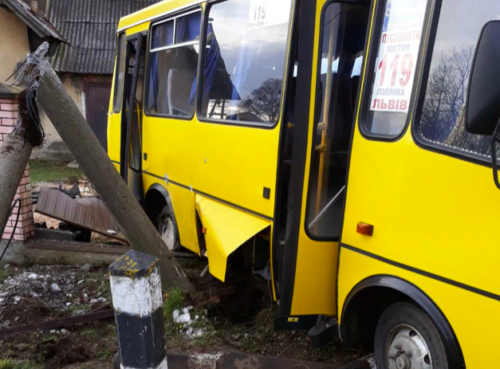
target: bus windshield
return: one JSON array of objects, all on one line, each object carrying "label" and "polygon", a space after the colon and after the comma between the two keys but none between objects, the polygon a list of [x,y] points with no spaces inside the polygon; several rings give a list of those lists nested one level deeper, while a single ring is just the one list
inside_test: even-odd
[{"label": "bus windshield", "polygon": [[280,110],[291,8],[291,0],[236,0],[213,4],[210,8],[208,18],[209,22],[206,37],[206,46],[203,71],[203,79],[201,101],[201,114],[204,118],[272,125],[278,121]]}]

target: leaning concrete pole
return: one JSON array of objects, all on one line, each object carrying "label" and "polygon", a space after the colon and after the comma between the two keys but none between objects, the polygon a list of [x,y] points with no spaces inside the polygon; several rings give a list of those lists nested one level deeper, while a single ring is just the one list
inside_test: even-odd
[{"label": "leaning concrete pole", "polygon": [[185,291],[191,290],[192,286],[182,269],[166,246],[153,225],[109,159],[106,153],[72,99],[68,96],[60,80],[48,62],[44,61],[38,65],[40,75],[37,99],[39,103],[89,179],[95,187],[101,199],[113,215],[132,248],[158,257],[162,282],[162,286],[166,289],[179,288]]}]

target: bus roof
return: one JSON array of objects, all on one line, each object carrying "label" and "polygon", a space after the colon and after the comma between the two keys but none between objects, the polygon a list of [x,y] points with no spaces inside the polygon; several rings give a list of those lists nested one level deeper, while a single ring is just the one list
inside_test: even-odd
[{"label": "bus roof", "polygon": [[165,0],[141,10],[121,18],[118,27],[118,32],[122,31],[128,28],[138,25],[183,9],[191,7],[206,1],[207,0]]}]

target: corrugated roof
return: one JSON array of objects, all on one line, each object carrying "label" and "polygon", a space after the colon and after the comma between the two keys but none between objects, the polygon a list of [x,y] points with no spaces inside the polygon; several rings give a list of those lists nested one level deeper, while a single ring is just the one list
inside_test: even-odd
[{"label": "corrugated roof", "polygon": [[53,25],[48,22],[37,14],[32,11],[29,5],[22,1],[18,0],[3,0],[0,4],[7,6],[11,11],[29,27],[41,38],[47,37],[51,37],[57,40],[65,42],[63,36],[55,29]]},{"label": "corrugated roof", "polygon": [[61,44],[53,60],[54,70],[61,72],[92,74],[112,74],[116,44],[116,32],[118,24],[120,18],[160,1],[158,0],[51,0],[47,14],[47,18],[70,44]]}]

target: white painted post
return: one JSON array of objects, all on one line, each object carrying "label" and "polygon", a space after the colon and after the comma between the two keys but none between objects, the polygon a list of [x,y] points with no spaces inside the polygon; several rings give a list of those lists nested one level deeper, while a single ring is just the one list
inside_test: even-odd
[{"label": "white painted post", "polygon": [[161,284],[157,257],[140,252],[132,250],[113,263],[109,268],[110,272],[111,289],[119,344],[121,369],[168,369],[167,360],[163,313],[163,306]]}]

